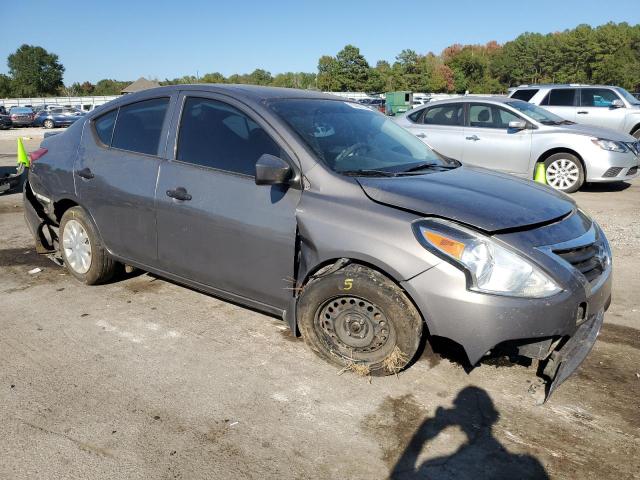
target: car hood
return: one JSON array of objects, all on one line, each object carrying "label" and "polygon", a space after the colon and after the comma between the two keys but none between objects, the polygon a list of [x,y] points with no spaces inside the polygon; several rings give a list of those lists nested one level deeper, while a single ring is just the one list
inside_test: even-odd
[{"label": "car hood", "polygon": [[575,203],[567,196],[544,186],[508,175],[482,169],[462,166],[452,170],[436,172],[428,172],[422,175],[394,177],[358,177],[357,179],[367,196],[376,202],[427,216],[435,216],[450,219],[490,233],[506,230],[526,228],[535,225],[548,223],[566,216],[575,208]]},{"label": "car hood", "polygon": [[567,130],[573,133],[616,141],[625,142],[635,142],[636,140],[634,137],[628,134],[611,129],[581,124],[575,124],[571,125],[563,125],[562,130],[566,132]]}]

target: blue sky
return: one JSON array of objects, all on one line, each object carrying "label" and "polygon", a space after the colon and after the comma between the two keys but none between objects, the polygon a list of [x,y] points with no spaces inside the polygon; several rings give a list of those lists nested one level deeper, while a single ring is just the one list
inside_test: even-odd
[{"label": "blue sky", "polygon": [[219,71],[224,74],[247,73],[256,68],[264,68],[274,73],[286,71],[315,71],[318,58],[324,54],[335,55],[345,44],[357,45],[372,65],[379,59],[392,60],[405,47],[422,53],[437,52],[454,43],[484,43],[493,39],[502,43],[525,31],[547,33],[573,27],[581,23],[597,25],[610,21],[640,23],[638,0],[595,1],[591,0],[538,0],[534,2],[493,0],[438,2],[404,0],[325,0],[321,1],[263,0],[212,1],[196,0],[66,0],[60,3],[49,0],[0,0],[0,17],[3,21],[0,36],[0,72],[7,73],[6,57],[23,43],[39,45],[58,55],[66,68],[65,83],[106,78],[133,80],[141,76],[162,79],[191,74]]}]

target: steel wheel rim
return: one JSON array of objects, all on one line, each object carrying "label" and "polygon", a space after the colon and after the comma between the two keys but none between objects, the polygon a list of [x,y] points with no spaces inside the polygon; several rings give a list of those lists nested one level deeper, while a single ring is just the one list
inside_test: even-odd
[{"label": "steel wheel rim", "polygon": [[53,126],[53,122],[49,120],[46,120],[44,123],[45,128],[52,128]]},{"label": "steel wheel rim", "polygon": [[546,179],[548,184],[556,189],[565,190],[574,186],[578,181],[580,172],[578,166],[574,161],[567,159],[559,159],[552,162],[546,169]]},{"label": "steel wheel rim", "polygon": [[318,308],[316,316],[315,330],[332,353],[348,360],[373,362],[380,361],[385,358],[396,343],[396,335],[393,324],[389,322],[383,310],[373,303],[362,298],[351,296],[340,296],[328,300]]},{"label": "steel wheel rim", "polygon": [[81,223],[72,219],[65,224],[63,235],[63,246],[65,258],[69,267],[79,274],[83,274],[87,273],[91,266],[92,256],[91,246],[87,232]]}]

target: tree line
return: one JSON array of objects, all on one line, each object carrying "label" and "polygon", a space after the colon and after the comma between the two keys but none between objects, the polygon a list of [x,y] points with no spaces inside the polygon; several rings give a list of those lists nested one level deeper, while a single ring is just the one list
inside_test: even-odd
[{"label": "tree line", "polygon": [[[347,45],[334,56],[324,55],[318,61],[317,72],[287,72],[274,75],[263,69],[256,69],[248,74],[234,74],[227,77],[218,72],[208,73],[202,76],[188,76],[160,81],[164,85],[187,83],[237,83],[332,91],[352,91],[381,92],[403,90],[440,93],[504,93],[509,87],[525,83],[595,83],[619,85],[631,91],[640,91],[640,24],[608,23],[597,27],[582,25],[560,32],[545,34],[527,32],[501,45],[494,41],[481,45],[451,45],[438,54],[431,52],[424,54],[408,49],[401,51],[392,62],[381,60],[371,66],[356,46]],[[77,82],[67,86],[63,84],[64,67],[56,55],[38,46],[23,45],[7,58],[9,75],[0,74],[0,97],[32,97],[50,95],[76,96],[87,95],[116,95],[131,82],[111,79],[103,79],[94,84],[90,82]]]}]

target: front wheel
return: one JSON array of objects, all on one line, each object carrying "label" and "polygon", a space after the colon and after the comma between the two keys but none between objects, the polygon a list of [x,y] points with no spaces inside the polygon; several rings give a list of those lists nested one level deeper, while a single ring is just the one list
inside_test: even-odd
[{"label": "front wheel", "polygon": [[48,119],[43,122],[43,126],[47,129],[53,129],[54,127],[54,123],[52,120]]},{"label": "front wheel", "polygon": [[357,372],[380,376],[394,374],[406,367],[418,350],[422,333],[423,323],[419,312],[401,289],[392,281],[377,271],[358,264],[351,264],[342,269],[324,276],[313,278],[304,288],[298,302],[298,321],[302,336],[311,349],[322,358],[344,368],[352,368]]},{"label": "front wheel", "polygon": [[78,206],[69,209],[63,214],[60,224],[60,252],[67,270],[78,280],[88,285],[103,283],[112,278],[116,270],[117,264],[105,249],[94,226],[84,209]]},{"label": "front wheel", "polygon": [[584,170],[580,161],[575,155],[567,153],[558,153],[548,157],[545,161],[546,173],[546,180],[548,185],[565,193],[572,193],[577,191],[583,184],[585,180]]}]

